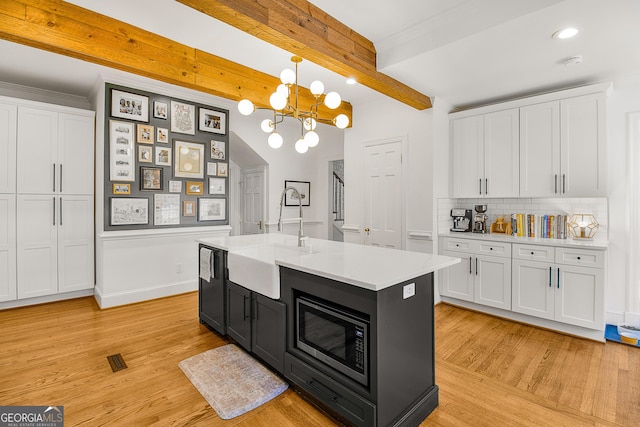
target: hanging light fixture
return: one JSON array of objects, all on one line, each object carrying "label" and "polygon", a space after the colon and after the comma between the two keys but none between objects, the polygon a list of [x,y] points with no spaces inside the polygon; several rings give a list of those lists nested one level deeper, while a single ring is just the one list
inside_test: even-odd
[{"label": "hanging light fixture", "polygon": [[[277,125],[283,122],[286,117],[292,117],[300,121],[301,127],[301,136],[295,144],[295,149],[300,153],[304,153],[311,147],[315,147],[319,142],[319,136],[315,131],[317,123],[321,121],[328,122],[341,129],[345,129],[349,124],[349,117],[344,114],[340,114],[330,121],[319,118],[318,110],[322,102],[328,109],[335,109],[339,107],[342,101],[340,95],[336,92],[330,92],[323,96],[324,90],[324,84],[317,80],[311,83],[309,89],[315,99],[315,104],[311,105],[308,110],[302,110],[299,104],[298,65],[303,59],[298,56],[294,56],[290,59],[295,65],[295,70],[287,69],[283,70],[280,75],[281,84],[277,87],[275,92],[270,97],[270,103],[273,114],[273,119],[266,119],[261,122],[261,128],[264,132],[269,134],[268,141],[269,146],[275,149],[280,148],[283,144],[283,138],[277,131]],[[251,100],[243,99],[238,104],[238,111],[244,115],[250,115],[257,109]]]}]

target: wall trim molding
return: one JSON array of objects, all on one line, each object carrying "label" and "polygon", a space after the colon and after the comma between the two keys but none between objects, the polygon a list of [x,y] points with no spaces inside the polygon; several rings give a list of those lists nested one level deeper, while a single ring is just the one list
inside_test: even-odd
[{"label": "wall trim molding", "polygon": [[408,238],[410,239],[421,240],[425,240],[432,241],[432,232],[428,231],[420,230],[409,230],[408,233]]},{"label": "wall trim molding", "polygon": [[150,287],[141,289],[137,289],[125,292],[117,292],[108,294],[104,294],[100,288],[96,287],[94,296],[101,309],[109,308],[124,305],[150,300],[191,292],[198,290],[198,282],[193,280],[171,283],[156,287]]},{"label": "wall trim molding", "polygon": [[43,296],[31,298],[8,301],[0,303],[0,310],[28,306],[45,303],[62,301],[64,300],[80,298],[94,295],[94,288],[64,293]]}]

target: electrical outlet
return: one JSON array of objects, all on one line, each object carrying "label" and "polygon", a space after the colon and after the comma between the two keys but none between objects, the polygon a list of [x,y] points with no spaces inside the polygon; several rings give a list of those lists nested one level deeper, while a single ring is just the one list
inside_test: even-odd
[{"label": "electrical outlet", "polygon": [[403,299],[406,299],[411,297],[415,295],[415,283],[410,283],[410,284],[403,286]]},{"label": "electrical outlet", "polygon": [[181,273],[183,272],[183,268],[182,263],[177,263],[176,266],[176,273]]}]

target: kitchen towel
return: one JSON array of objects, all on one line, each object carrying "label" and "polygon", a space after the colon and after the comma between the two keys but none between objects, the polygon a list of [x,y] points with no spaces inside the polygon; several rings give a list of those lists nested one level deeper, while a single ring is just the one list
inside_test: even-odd
[{"label": "kitchen towel", "polygon": [[212,265],[211,261],[212,257],[212,250],[202,247],[200,250],[200,265],[199,269],[200,273],[200,278],[206,281],[210,281],[211,277],[215,278],[215,269],[212,269]]}]

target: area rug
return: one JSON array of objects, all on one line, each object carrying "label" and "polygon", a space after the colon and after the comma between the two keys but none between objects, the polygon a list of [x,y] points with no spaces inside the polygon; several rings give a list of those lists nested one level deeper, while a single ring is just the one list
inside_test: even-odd
[{"label": "area rug", "polygon": [[221,419],[230,419],[243,414],[265,403],[279,395],[287,389],[289,385],[278,377],[245,352],[232,343],[191,357],[182,361],[178,365],[200,393],[207,401]]}]

